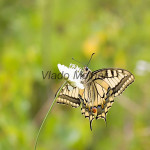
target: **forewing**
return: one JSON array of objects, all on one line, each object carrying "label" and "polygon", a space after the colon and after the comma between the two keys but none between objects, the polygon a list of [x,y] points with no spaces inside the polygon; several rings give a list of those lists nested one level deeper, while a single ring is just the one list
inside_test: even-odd
[{"label": "forewing", "polygon": [[122,94],[122,93],[126,88],[128,86],[133,82],[134,82],[134,78],[133,74],[126,70],[122,69],[119,69],[109,68],[107,69],[103,69],[95,71],[92,73],[93,77],[93,80],[101,79],[107,83],[113,91],[114,96],[118,96],[118,95]]},{"label": "forewing", "polygon": [[69,83],[65,86],[64,87],[61,92],[56,101],[58,102],[56,103],[71,105],[71,106],[76,108],[76,107],[80,106],[80,100],[78,94],[79,96],[79,88],[71,86]]}]

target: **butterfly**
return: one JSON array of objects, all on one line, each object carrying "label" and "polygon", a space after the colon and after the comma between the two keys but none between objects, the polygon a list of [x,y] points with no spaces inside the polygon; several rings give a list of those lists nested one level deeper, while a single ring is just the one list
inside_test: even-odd
[{"label": "butterfly", "polygon": [[[114,98],[117,96],[121,95],[124,90],[133,82],[135,78],[134,78],[133,74],[128,71],[124,69],[116,68],[110,68],[100,69],[92,72],[92,71],[86,66],[82,69],[78,69],[79,76],[75,76],[80,78],[80,84],[83,86],[78,86],[74,84],[73,85],[70,81],[64,86],[57,99],[57,103],[70,105],[75,108],[79,107],[81,104],[81,113],[86,117],[84,118],[89,118],[90,124],[90,128],[92,131],[92,121],[95,119],[99,119],[101,118],[105,120],[106,123],[106,116],[109,110],[114,102]],[[93,53],[89,61],[89,63],[91,59],[94,53]]]}]

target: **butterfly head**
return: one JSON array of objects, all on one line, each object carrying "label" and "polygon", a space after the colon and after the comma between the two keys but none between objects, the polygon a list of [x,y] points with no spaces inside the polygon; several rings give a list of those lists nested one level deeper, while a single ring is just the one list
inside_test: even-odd
[{"label": "butterfly head", "polygon": [[83,67],[82,72],[81,70],[80,75],[82,80],[81,82],[82,84],[86,83],[86,82],[89,78],[91,75],[92,71],[87,67]]},{"label": "butterfly head", "polygon": [[85,71],[88,71],[88,67],[84,67]]},{"label": "butterfly head", "polygon": [[92,71],[86,66],[87,67],[83,67],[83,71],[82,69],[83,74],[90,74],[88,73]]}]

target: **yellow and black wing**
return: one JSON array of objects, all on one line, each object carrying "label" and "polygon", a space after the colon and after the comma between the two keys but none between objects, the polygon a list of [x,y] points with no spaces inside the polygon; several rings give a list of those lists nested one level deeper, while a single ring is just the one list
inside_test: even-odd
[{"label": "yellow and black wing", "polygon": [[87,117],[88,117],[90,122],[90,127],[92,131],[92,120],[96,118],[97,119],[103,118],[106,122],[106,115],[108,111],[111,107],[114,101],[114,95],[112,94],[113,92],[109,85],[109,84],[104,81],[100,79],[98,79],[93,81],[92,81],[89,86],[88,86],[84,89],[83,93],[80,98],[82,103],[81,109],[81,113]]},{"label": "yellow and black wing", "polygon": [[133,82],[135,78],[134,78],[133,74],[126,70],[122,69],[112,68],[108,68],[110,69],[103,69],[95,71],[92,73],[93,77],[93,80],[101,79],[102,80],[109,84],[110,87],[113,91],[114,96],[118,96],[118,95],[122,94],[122,93],[126,88],[128,86]]},{"label": "yellow and black wing", "polygon": [[114,101],[114,97],[119,95],[124,91],[126,87],[134,81],[134,77],[129,71],[121,69],[115,69],[109,68],[111,69],[103,69],[92,72],[91,80],[85,88],[82,95],[80,97],[82,104],[82,106],[81,110],[82,114],[89,118],[90,122],[90,127],[92,131],[92,121],[95,117],[96,119],[103,118],[106,122],[106,115],[108,111],[111,107]]},{"label": "yellow and black wing", "polygon": [[57,103],[69,105],[71,105],[71,106],[76,108],[76,107],[80,106],[80,102],[81,103],[78,94],[79,96],[79,88],[71,86],[68,82],[68,84],[65,85],[67,86],[64,86],[61,92],[56,101],[57,101]]}]

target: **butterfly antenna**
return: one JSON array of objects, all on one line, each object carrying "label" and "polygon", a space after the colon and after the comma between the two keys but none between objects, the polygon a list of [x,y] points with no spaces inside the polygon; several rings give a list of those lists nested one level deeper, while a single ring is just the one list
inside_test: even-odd
[{"label": "butterfly antenna", "polygon": [[78,61],[73,58],[71,59],[73,60],[84,66],[85,66],[85,65]]},{"label": "butterfly antenna", "polygon": [[87,68],[92,58],[92,56],[96,53],[92,53],[91,57],[87,65]]}]

